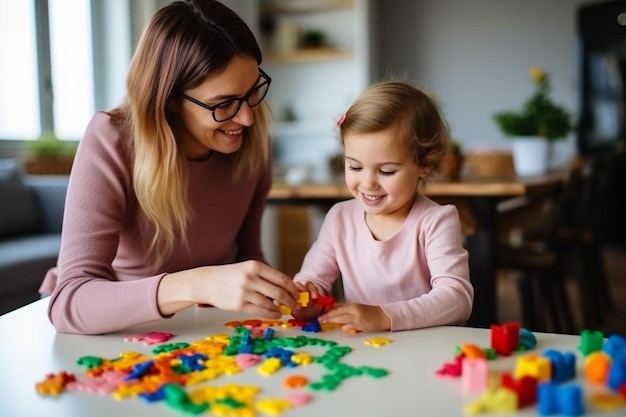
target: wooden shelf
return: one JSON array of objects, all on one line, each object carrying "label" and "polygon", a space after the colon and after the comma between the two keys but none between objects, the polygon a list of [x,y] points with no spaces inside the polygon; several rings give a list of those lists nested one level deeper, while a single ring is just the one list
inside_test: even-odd
[{"label": "wooden shelf", "polygon": [[298,49],[291,52],[278,53],[266,52],[265,57],[267,63],[277,63],[281,64],[296,63],[306,63],[320,61],[334,60],[351,59],[353,55],[352,51],[341,50],[336,48],[326,47],[321,47],[315,48]]},{"label": "wooden shelf", "polygon": [[346,9],[353,7],[353,0],[275,0],[267,3],[261,6],[261,16],[271,16],[279,14],[291,14],[304,13],[319,12]]}]

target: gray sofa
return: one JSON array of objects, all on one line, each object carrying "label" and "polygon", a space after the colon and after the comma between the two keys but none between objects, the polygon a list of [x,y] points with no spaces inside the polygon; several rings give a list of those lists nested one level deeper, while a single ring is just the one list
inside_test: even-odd
[{"label": "gray sofa", "polygon": [[19,161],[12,159],[0,159],[0,315],[39,299],[38,289],[48,268],[55,266],[60,248],[61,230],[68,177],[42,177],[22,175]]}]

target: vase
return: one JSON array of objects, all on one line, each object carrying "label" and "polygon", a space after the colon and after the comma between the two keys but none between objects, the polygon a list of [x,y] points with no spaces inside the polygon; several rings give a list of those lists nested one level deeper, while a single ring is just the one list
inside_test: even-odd
[{"label": "vase", "polygon": [[521,176],[535,176],[547,173],[549,166],[551,142],[542,137],[517,137],[512,140],[512,150],[514,167],[516,175]]},{"label": "vase", "polygon": [[460,179],[462,166],[463,162],[463,156],[459,155],[447,154],[444,158],[442,162],[442,166],[443,176],[445,180],[450,181],[457,181]]}]

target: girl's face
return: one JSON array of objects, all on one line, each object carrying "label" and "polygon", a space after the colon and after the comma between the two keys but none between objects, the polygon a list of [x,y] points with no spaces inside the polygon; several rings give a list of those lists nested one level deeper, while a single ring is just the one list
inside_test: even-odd
[{"label": "girl's face", "polygon": [[409,151],[401,139],[397,135],[394,129],[387,129],[383,131],[373,133],[353,134],[347,133],[344,137],[345,163],[345,182],[351,193],[362,205],[368,216],[391,216],[404,218],[408,213],[415,197],[420,177],[426,174],[427,170],[421,169],[414,161]]},{"label": "girl's face", "polygon": [[[188,100],[180,99],[178,110],[181,123],[177,128],[175,134],[187,158],[191,160],[201,160],[207,158],[212,151],[228,154],[236,152],[241,146],[244,128],[252,125],[254,121],[254,109],[250,109],[246,101],[242,102],[240,108],[234,117],[222,122],[216,122],[210,110]],[[198,100],[207,105],[212,106],[231,99],[245,96],[259,82],[259,68],[255,59],[251,58],[234,57],[222,72],[209,77],[196,87],[192,89],[184,91],[185,94]]]}]

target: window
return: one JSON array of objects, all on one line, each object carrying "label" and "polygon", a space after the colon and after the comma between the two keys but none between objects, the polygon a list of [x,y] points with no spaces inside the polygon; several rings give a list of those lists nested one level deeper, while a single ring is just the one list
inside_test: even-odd
[{"label": "window", "polygon": [[37,60],[36,48],[34,2],[5,0],[0,0],[0,40],[0,60],[3,64],[0,68],[0,137],[16,139],[33,138],[37,136],[40,130],[39,121],[40,117],[38,103]]},{"label": "window", "polygon": [[0,66],[0,139],[27,140],[37,139],[43,131],[54,131],[60,139],[79,140],[95,110],[99,108],[109,108],[119,103],[123,95],[125,75],[130,58],[131,41],[130,18],[130,0],[0,0],[0,58],[0,62],[11,64]]},{"label": "window", "polygon": [[53,93],[54,132],[61,138],[80,138],[95,109],[93,78],[94,71],[93,62],[90,10],[89,0],[49,0],[49,24],[51,66]]}]

